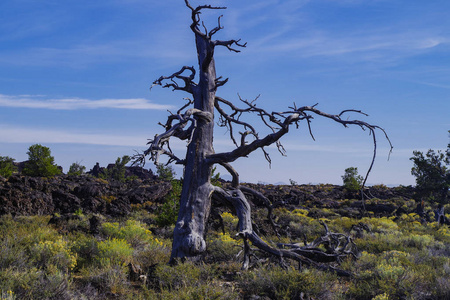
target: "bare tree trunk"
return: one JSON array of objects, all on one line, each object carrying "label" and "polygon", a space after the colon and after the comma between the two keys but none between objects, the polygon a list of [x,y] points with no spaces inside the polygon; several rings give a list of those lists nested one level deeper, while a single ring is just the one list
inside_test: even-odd
[{"label": "bare tree trunk", "polygon": [[213,120],[215,96],[216,87],[215,86],[216,74],[214,62],[212,55],[213,49],[208,40],[196,33],[196,42],[200,74],[199,84],[193,89],[194,103],[194,108],[206,113],[210,114],[211,119],[200,118],[196,117],[196,126],[191,142],[188,147],[185,162],[186,162],[180,204],[180,209],[177,222],[175,227],[171,258],[171,262],[176,258],[182,258],[196,255],[202,252],[206,249],[206,243],[204,239],[206,222],[209,216],[211,205],[211,195],[213,191],[213,187],[210,182],[212,167],[207,161],[205,157],[214,153],[213,144],[213,130],[214,124]]}]

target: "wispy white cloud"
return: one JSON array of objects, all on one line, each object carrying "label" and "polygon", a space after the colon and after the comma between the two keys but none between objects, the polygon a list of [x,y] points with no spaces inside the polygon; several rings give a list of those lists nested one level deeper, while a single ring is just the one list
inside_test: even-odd
[{"label": "wispy white cloud", "polygon": [[313,35],[299,38],[287,39],[273,43],[268,43],[266,38],[261,41],[262,48],[258,49],[273,53],[288,52],[295,52],[300,56],[306,57],[319,56],[333,56],[352,55],[352,59],[356,59],[355,54],[377,53],[381,56],[392,56],[393,52],[403,56],[412,54],[449,43],[449,39],[439,36],[429,36],[425,33],[412,35],[403,33],[391,34],[361,33],[340,37],[332,36],[324,32],[318,32]]},{"label": "wispy white cloud", "polygon": [[42,99],[44,98],[41,96],[21,95],[17,96],[4,95],[0,94],[0,106],[6,107],[27,108],[41,109],[62,110],[96,109],[106,108],[123,109],[148,110],[165,110],[173,108],[172,106],[152,103],[149,100],[141,98],[129,99],[105,99],[95,100],[76,98]]},{"label": "wispy white cloud", "polygon": [[34,47],[22,49],[18,51],[3,52],[0,59],[0,63],[9,65],[28,66],[46,66],[67,67],[77,69],[86,68],[95,65],[113,63],[136,60],[142,60],[146,61],[151,59],[172,60],[182,60],[187,57],[186,52],[174,47],[167,47],[163,49],[160,45],[151,45],[144,43],[139,44],[133,41],[125,41],[123,42],[106,42],[101,45],[92,44],[80,45],[76,45],[72,47],[61,48],[53,47]]},{"label": "wispy white cloud", "polygon": [[[124,135],[112,133],[106,129],[104,132],[98,130],[94,132],[79,131],[67,129],[38,128],[5,124],[0,124],[0,139],[1,143],[21,143],[32,144],[36,143],[73,144],[98,145],[109,146],[120,146],[145,148],[148,141],[148,136],[145,134],[128,134]],[[171,142],[171,149],[177,151],[186,151],[187,142],[176,139]]]},{"label": "wispy white cloud", "polygon": [[450,85],[443,84],[439,84],[427,82],[420,82],[416,81],[415,83],[416,83],[429,86],[440,88],[446,89],[450,89]]},{"label": "wispy white cloud", "polygon": [[146,142],[146,138],[142,136],[121,135],[92,133],[75,132],[51,129],[45,129],[21,127],[0,124],[0,140],[5,143],[64,143],[83,144],[100,145],[123,146],[144,146]]}]

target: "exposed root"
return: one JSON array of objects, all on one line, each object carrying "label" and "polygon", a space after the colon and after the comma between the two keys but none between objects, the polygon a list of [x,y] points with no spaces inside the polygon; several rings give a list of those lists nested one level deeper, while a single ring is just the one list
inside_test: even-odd
[{"label": "exposed root", "polygon": [[239,219],[237,236],[243,239],[244,243],[244,250],[243,269],[248,269],[250,264],[251,250],[248,242],[263,252],[270,254],[279,258],[282,265],[284,264],[284,258],[295,260],[301,265],[312,267],[322,270],[331,271],[341,276],[351,276],[350,272],[337,268],[330,264],[338,264],[345,258],[349,256],[356,258],[356,246],[353,242],[350,236],[340,233],[334,233],[330,231],[325,223],[321,222],[325,232],[322,236],[310,243],[304,242],[303,247],[300,243],[290,244],[278,244],[276,248],[269,245],[258,236],[254,231],[252,227],[250,206],[242,191],[242,187],[240,186],[235,189],[229,190],[225,190],[219,187],[215,187],[214,192],[218,198],[226,201],[233,206]]}]

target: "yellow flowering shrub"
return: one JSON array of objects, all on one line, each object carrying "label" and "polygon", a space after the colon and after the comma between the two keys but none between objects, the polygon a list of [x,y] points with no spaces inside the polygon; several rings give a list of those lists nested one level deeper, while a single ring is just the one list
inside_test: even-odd
[{"label": "yellow flowering shrub", "polygon": [[0,290],[0,300],[15,300],[16,298],[13,291],[9,290],[5,292],[4,292]]},{"label": "yellow flowering shrub", "polygon": [[237,217],[228,212],[223,212],[221,215],[224,225],[226,231],[229,232],[236,231],[236,229],[238,225],[238,221],[239,221]]},{"label": "yellow flowering shrub", "polygon": [[388,280],[395,282],[402,276],[405,272],[406,271],[404,267],[400,265],[395,265],[389,264],[391,263],[387,261],[383,261],[382,263],[377,266],[375,270],[377,274],[381,279]]},{"label": "yellow flowering shrub", "polygon": [[[442,226],[437,230],[436,234],[442,238],[440,239],[443,239],[447,241],[448,242],[450,242],[450,230],[448,226]],[[437,224],[436,221],[435,224]]]},{"label": "yellow flowering shrub", "polygon": [[376,296],[373,298],[371,299],[374,300],[389,300],[389,295],[386,293],[382,293],[384,294],[380,294]]},{"label": "yellow flowering shrub", "polygon": [[150,242],[154,242],[158,245],[162,245],[162,243],[153,237],[151,231],[145,228],[142,223],[132,220],[128,220],[122,225],[116,222],[107,222],[103,223],[101,229],[102,233],[109,237],[126,240],[129,243],[134,246],[145,243]]},{"label": "yellow flowering shrub", "polygon": [[399,226],[394,222],[392,218],[383,217],[381,218],[368,218],[366,217],[361,219],[361,222],[369,225],[372,231],[372,232],[387,233],[391,233],[398,232],[399,230]]},{"label": "yellow flowering shrub", "polygon": [[306,217],[308,213],[308,210],[304,209],[295,209],[292,211],[292,215],[293,214],[301,216]]},{"label": "yellow flowering shrub", "polygon": [[36,245],[34,250],[36,251],[39,260],[43,266],[47,266],[54,265],[63,270],[72,270],[76,267],[77,261],[77,254],[72,252],[69,247],[69,243],[60,237],[53,241],[42,241],[37,244]]}]

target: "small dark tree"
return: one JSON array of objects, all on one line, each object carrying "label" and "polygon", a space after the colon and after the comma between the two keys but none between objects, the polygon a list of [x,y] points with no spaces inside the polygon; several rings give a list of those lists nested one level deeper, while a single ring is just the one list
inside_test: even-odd
[{"label": "small dark tree", "polygon": [[103,170],[103,173],[100,173],[100,177],[106,179],[111,179],[119,181],[125,181],[126,177],[126,164],[127,164],[131,161],[131,157],[127,155],[123,155],[121,159],[119,156],[116,160],[115,164],[110,167]]},{"label": "small dark tree", "polygon": [[62,173],[58,166],[54,164],[54,158],[51,154],[51,150],[47,147],[39,144],[35,144],[30,146],[28,152],[28,161],[26,161],[25,166],[22,172],[25,175],[40,177],[51,177]]},{"label": "small dark tree", "polygon": [[364,179],[361,175],[358,175],[358,171],[356,167],[350,167],[345,169],[345,173],[342,177],[343,181],[343,184],[346,189],[351,192],[355,192],[360,190],[362,183]]},{"label": "small dark tree", "polygon": [[6,156],[0,156],[0,176],[7,178],[11,176],[13,173],[17,171],[17,167],[14,164],[14,159],[10,157]]},{"label": "small dark tree", "polygon": [[173,169],[171,165],[167,166],[164,164],[157,164],[156,169],[157,169],[156,173],[157,173],[159,179],[167,181],[171,181],[174,180],[174,177],[176,174]]},{"label": "small dark tree", "polygon": [[159,207],[158,213],[156,218],[156,222],[158,225],[163,227],[166,226],[174,225],[176,221],[179,208],[179,202],[181,191],[181,184],[180,180],[176,180],[175,177],[176,174],[172,166],[163,164],[156,164],[156,172],[159,179],[170,182],[172,187],[170,193],[164,197],[164,202],[161,207]]},{"label": "small dark tree", "polygon": [[432,199],[444,205],[447,202],[450,185],[450,142],[445,152],[440,150],[436,151],[431,149],[424,155],[424,153],[419,151],[413,151],[414,156],[409,159],[413,161],[414,165],[411,170],[411,174],[416,177],[416,193],[418,199],[425,198]]},{"label": "small dark tree", "polygon": [[67,174],[67,175],[74,176],[79,176],[85,173],[86,167],[77,162],[70,164],[69,170]]},{"label": "small dark tree", "polygon": [[[324,223],[326,234],[321,240],[302,247],[295,245],[281,245],[292,249],[279,249],[271,247],[258,237],[252,227],[250,204],[244,194],[252,194],[253,198],[265,204],[271,212],[270,201],[261,194],[247,187],[240,185],[239,176],[231,164],[239,158],[246,157],[257,149],[261,150],[270,164],[270,158],[264,147],[275,144],[283,156],[285,152],[279,140],[288,132],[292,125],[299,127],[302,123],[306,124],[311,132],[310,125],[314,115],[330,119],[344,126],[355,125],[369,130],[373,137],[376,146],[375,129],[385,131],[379,127],[359,120],[350,120],[346,114],[353,113],[366,115],[360,111],[351,109],[342,111],[338,114],[327,114],[317,109],[316,105],[299,107],[295,105],[281,112],[269,112],[255,104],[256,99],[252,101],[239,98],[244,107],[239,107],[231,102],[216,95],[218,88],[224,85],[228,80],[216,76],[214,53],[219,45],[233,52],[239,52],[238,48],[246,47],[238,40],[213,40],[214,35],[223,29],[220,16],[216,28],[208,30],[199,18],[203,10],[220,10],[226,8],[207,5],[193,7],[185,0],[186,6],[190,9],[192,22],[190,27],[195,37],[198,60],[198,69],[187,65],[169,76],[162,76],[152,84],[188,93],[192,98],[175,113],[169,116],[167,122],[163,125],[165,132],[154,137],[149,143],[149,147],[140,158],[141,163],[147,154],[157,164],[161,155],[166,155],[169,161],[184,166],[183,182],[178,217],[174,232],[171,261],[199,255],[206,250],[205,236],[207,220],[210,214],[212,200],[227,203],[235,209],[238,217],[239,236],[244,240],[244,269],[249,265],[249,241],[255,246],[264,251],[277,256],[294,259],[307,265],[311,265],[324,269],[331,269],[315,262],[335,261],[351,252],[350,248],[352,244],[347,236],[330,232]],[[219,126],[228,128],[230,138],[236,148],[229,152],[215,153],[213,143],[214,120]],[[214,186],[211,182],[212,170],[216,164],[223,166],[233,178],[231,186],[225,187]],[[268,135],[260,135],[254,126],[243,119],[245,114],[257,114],[269,131]],[[187,141],[187,150],[184,157],[179,157],[171,149],[169,144],[171,137]],[[318,250],[319,244],[326,244],[327,252]],[[194,81],[198,71],[198,82]],[[238,131],[235,127],[240,127],[242,131]]]},{"label": "small dark tree", "polygon": [[169,194],[165,196],[163,205],[159,209],[158,214],[156,219],[156,223],[160,226],[167,226],[176,224],[177,215],[179,210],[179,206],[181,190],[182,185],[180,181],[174,178],[176,174],[172,167],[164,164],[157,164],[157,174],[160,179],[166,181],[170,181],[172,188]]}]

